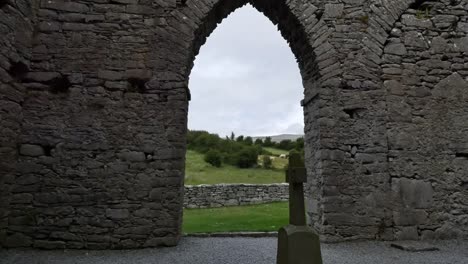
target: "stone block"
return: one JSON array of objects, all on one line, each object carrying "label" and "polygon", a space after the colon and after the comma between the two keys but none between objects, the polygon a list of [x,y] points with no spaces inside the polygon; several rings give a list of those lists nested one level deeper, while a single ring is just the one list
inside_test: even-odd
[{"label": "stone block", "polygon": [[45,152],[42,146],[29,144],[22,144],[20,148],[20,154],[24,156],[28,156],[35,157],[41,156],[45,154]]},{"label": "stone block", "polygon": [[327,4],[326,3],[325,8],[324,16],[328,18],[338,18],[342,16],[344,11],[344,4]]},{"label": "stone block", "polygon": [[460,238],[464,235],[463,234],[462,230],[457,226],[451,223],[447,222],[446,221],[443,226],[434,231],[434,238],[437,239],[455,239]]},{"label": "stone block", "polygon": [[453,99],[453,100],[467,98],[466,93],[468,85],[468,82],[463,79],[456,71],[454,73],[439,82],[434,88],[432,93],[435,97]]},{"label": "stone block", "polygon": [[101,70],[98,72],[98,76],[101,80],[102,79],[110,81],[115,81],[122,80],[124,76],[125,75],[121,72],[108,70]]},{"label": "stone block", "polygon": [[146,161],[146,157],[145,153],[141,152],[132,151],[130,152],[126,152],[121,155],[122,159],[127,161],[134,162],[142,162]]},{"label": "stone block", "polygon": [[41,1],[41,7],[54,10],[72,12],[79,13],[77,12],[85,13],[89,12],[89,8],[87,5],[73,2],[58,1],[54,1],[45,0]]},{"label": "stone block", "polygon": [[58,241],[40,240],[35,240],[33,246],[34,248],[45,249],[49,250],[54,249],[64,249],[66,244],[64,241]]},{"label": "stone block", "polygon": [[106,216],[111,219],[120,220],[129,218],[130,214],[128,209],[107,209],[106,212]]},{"label": "stone block", "polygon": [[155,188],[150,191],[149,197],[151,201],[161,201],[163,197],[164,192],[164,188]]},{"label": "stone block", "polygon": [[31,246],[33,241],[31,237],[25,235],[20,233],[16,233],[12,235],[7,237],[4,243],[4,246],[10,248],[24,247],[28,247]]},{"label": "stone block", "polygon": [[398,230],[396,231],[395,238],[398,240],[418,240],[419,238],[417,227],[413,226],[406,226],[408,227],[404,227],[398,228]]},{"label": "stone block", "polygon": [[80,237],[74,234],[67,232],[62,232],[56,231],[51,233],[50,237],[54,239],[58,239],[66,241],[80,241],[81,239]]},{"label": "stone block", "polygon": [[416,15],[408,14],[404,14],[401,19],[402,24],[406,26],[420,28],[425,29],[423,28],[428,28],[432,27],[432,23],[430,19],[420,19],[415,16]]},{"label": "stone block", "polygon": [[408,208],[421,209],[430,208],[433,203],[433,197],[434,191],[432,187],[431,183],[421,180],[410,179],[404,178],[399,179],[392,179],[392,189],[397,197],[399,197],[404,206]]},{"label": "stone block", "polygon": [[428,215],[426,211],[422,210],[401,209],[401,211],[397,211],[393,213],[393,217],[394,221],[397,226],[408,226],[421,225],[427,223],[428,219]]},{"label": "stone block", "polygon": [[386,46],[384,52],[387,54],[395,55],[399,55],[401,56],[407,54],[407,50],[404,44],[400,43],[393,43]]}]

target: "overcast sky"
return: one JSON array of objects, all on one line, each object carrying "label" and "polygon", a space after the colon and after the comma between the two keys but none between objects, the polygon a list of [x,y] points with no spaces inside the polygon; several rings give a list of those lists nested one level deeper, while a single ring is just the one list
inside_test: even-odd
[{"label": "overcast sky", "polygon": [[189,111],[189,129],[196,130],[204,130],[224,136],[229,135],[232,131],[237,135],[256,136],[273,135],[286,133],[303,134],[303,113],[299,103],[303,96],[303,88],[299,69],[292,51],[276,27],[265,16],[249,5],[237,10],[221,23],[210,36],[197,57],[190,78],[189,86],[192,94]]}]

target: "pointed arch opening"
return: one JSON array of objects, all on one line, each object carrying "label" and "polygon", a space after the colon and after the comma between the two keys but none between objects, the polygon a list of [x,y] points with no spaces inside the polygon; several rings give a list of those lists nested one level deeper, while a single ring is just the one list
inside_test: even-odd
[{"label": "pointed arch opening", "polygon": [[[314,15],[315,10],[311,7],[307,14],[308,18],[300,18],[294,13],[295,9],[294,4],[283,1],[253,0],[242,0],[230,1],[220,0],[205,7],[207,11],[203,16],[195,30],[194,38],[190,43],[188,60],[186,66],[185,77],[188,85],[195,60],[201,48],[219,24],[233,12],[250,3],[258,11],[267,17],[278,29],[282,36],[287,42],[296,60],[299,70],[304,94],[297,104],[303,106],[304,122],[305,160],[308,173],[308,187],[306,187],[308,223],[320,229],[320,191],[321,185],[319,165],[319,126],[318,122],[319,110],[319,97],[320,83],[331,76],[323,76],[321,70],[333,64],[332,60],[327,61],[324,57],[329,57],[330,53],[325,55],[328,51],[322,47],[320,53],[316,53],[314,45],[320,45],[326,37],[326,26],[316,26],[320,20]],[[297,7],[299,15],[304,16],[304,6]],[[317,64],[317,56],[321,56],[322,65]],[[192,2],[187,3],[191,6],[196,4]],[[284,87],[284,89],[291,89],[291,87]]]}]

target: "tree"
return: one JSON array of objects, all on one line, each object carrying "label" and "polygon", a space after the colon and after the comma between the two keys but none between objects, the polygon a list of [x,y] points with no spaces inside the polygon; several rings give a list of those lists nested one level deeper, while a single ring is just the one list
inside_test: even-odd
[{"label": "tree", "polygon": [[266,137],[264,141],[263,146],[267,147],[271,147],[272,146],[272,142],[271,137]]},{"label": "tree", "polygon": [[211,149],[217,149],[220,141],[221,140],[218,135],[214,134],[210,134],[206,132],[207,133],[203,133],[196,138],[193,143],[195,149],[203,153],[207,152]]},{"label": "tree", "polygon": [[253,140],[252,137],[249,136],[244,139],[244,143],[247,145],[252,145],[253,144]]},{"label": "tree", "polygon": [[278,143],[278,148],[283,149],[281,150],[286,150],[288,151],[295,148],[295,143],[294,143],[290,140],[281,140],[279,144]]},{"label": "tree", "polygon": [[244,140],[244,136],[240,135],[242,136],[238,136],[236,140],[238,142],[243,142]]},{"label": "tree", "polygon": [[301,137],[297,139],[295,143],[295,149],[298,150],[304,149],[304,139],[305,138]]},{"label": "tree", "polygon": [[261,146],[262,144],[263,146],[263,142],[261,138],[258,138],[256,139],[254,144],[257,145]]},{"label": "tree", "polygon": [[220,152],[216,150],[210,150],[205,154],[204,159],[205,161],[215,167],[221,167],[222,160]]},{"label": "tree", "polygon": [[231,134],[230,138],[233,142],[235,138],[235,136],[234,132],[231,132]]}]

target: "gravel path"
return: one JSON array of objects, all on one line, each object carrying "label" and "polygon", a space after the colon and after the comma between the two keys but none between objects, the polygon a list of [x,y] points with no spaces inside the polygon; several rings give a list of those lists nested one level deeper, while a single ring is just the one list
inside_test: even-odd
[{"label": "gravel path", "polygon": [[[108,264],[141,264],[145,263],[158,264],[180,264],[184,263],[197,264],[274,264],[276,257],[276,238],[184,238],[179,247],[171,248],[113,251],[48,251],[26,250],[0,250],[0,264],[8,264]],[[398,250],[390,247],[388,242],[358,242],[334,244],[322,244],[322,251],[324,263],[337,264],[400,264],[468,264],[468,241],[439,241],[431,244],[440,248],[440,251],[415,253]]]}]

